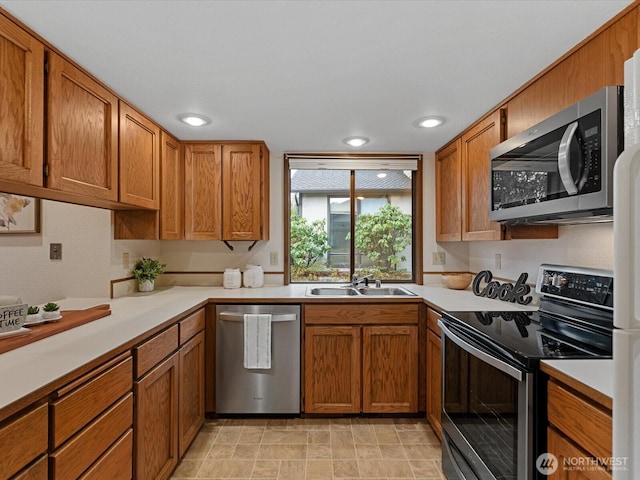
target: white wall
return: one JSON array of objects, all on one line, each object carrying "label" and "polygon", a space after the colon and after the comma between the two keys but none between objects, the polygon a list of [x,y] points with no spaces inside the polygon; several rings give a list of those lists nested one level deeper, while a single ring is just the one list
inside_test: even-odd
[{"label": "white wall", "polygon": [[[563,226],[559,227],[559,238],[551,240],[521,240],[482,242],[469,242],[469,270],[473,272],[487,269],[492,271],[494,276],[516,280],[523,271],[529,274],[529,282],[534,283],[540,263],[549,263],[606,269],[613,270],[613,223],[598,224]],[[495,266],[495,254],[501,254],[501,269],[497,270]]]},{"label": "white wall", "polygon": [[[98,297],[109,297],[109,268],[111,252],[111,212],[94,208],[47,201],[41,201],[41,233],[26,235],[0,235],[0,295],[20,295],[25,303],[39,304],[69,296]],[[49,243],[62,243],[62,260],[49,260]]]}]

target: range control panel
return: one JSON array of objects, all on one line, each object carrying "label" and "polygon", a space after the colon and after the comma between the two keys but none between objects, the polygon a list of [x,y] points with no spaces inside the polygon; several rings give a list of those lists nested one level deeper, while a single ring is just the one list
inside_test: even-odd
[{"label": "range control panel", "polygon": [[541,265],[538,276],[536,290],[542,295],[567,299],[602,307],[613,308],[613,272],[605,270],[590,269],[575,267],[565,267],[549,265]]}]

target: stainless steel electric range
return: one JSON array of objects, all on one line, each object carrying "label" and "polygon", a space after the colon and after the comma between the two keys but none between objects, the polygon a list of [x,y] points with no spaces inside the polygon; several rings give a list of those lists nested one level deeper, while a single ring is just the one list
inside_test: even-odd
[{"label": "stainless steel electric range", "polygon": [[551,265],[542,265],[539,270],[536,289],[542,297],[539,310],[510,312],[489,311],[467,312],[445,312],[439,322],[442,332],[443,382],[443,469],[448,479],[502,479],[525,480],[546,477],[538,473],[535,463],[539,454],[546,452],[546,381],[539,368],[542,359],[611,358],[613,321],[613,275],[611,271]]}]

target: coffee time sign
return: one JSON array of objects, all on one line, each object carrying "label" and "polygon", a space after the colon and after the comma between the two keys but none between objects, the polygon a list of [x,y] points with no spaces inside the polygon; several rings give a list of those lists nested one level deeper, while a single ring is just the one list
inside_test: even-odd
[{"label": "coffee time sign", "polygon": [[0,307],[0,333],[8,332],[19,329],[25,322],[28,310],[28,304],[15,304],[17,305],[12,305]]}]

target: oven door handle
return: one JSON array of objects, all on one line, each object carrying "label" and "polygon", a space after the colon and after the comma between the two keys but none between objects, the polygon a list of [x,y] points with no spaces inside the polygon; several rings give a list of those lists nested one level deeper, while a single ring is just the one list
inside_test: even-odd
[{"label": "oven door handle", "polygon": [[438,320],[438,325],[444,334],[459,347],[493,367],[505,373],[519,381],[523,381],[524,377],[524,372],[469,343],[458,336],[454,333],[440,320]]},{"label": "oven door handle", "polygon": [[568,126],[561,140],[558,151],[558,167],[561,180],[565,189],[569,195],[575,195],[579,192],[577,186],[571,172],[570,153],[571,142],[578,128],[578,122],[574,122]]}]

